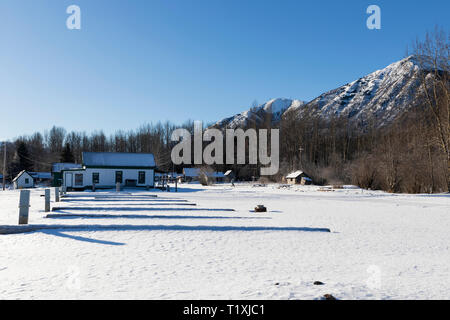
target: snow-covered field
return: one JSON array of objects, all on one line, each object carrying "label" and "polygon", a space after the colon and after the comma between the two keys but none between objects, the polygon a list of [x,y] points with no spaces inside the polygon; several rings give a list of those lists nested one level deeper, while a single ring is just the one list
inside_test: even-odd
[{"label": "snow-covered field", "polygon": [[[450,288],[450,195],[396,195],[350,188],[322,193],[313,186],[281,188],[277,185],[255,187],[249,184],[235,186],[223,185],[207,187],[183,184],[178,193],[129,190],[120,194],[111,191],[94,193],[72,193],[63,201],[51,205],[67,208],[60,211],[51,212],[53,218],[45,218],[43,189],[32,190],[30,224],[53,226],[32,232],[17,234],[0,234],[0,299],[92,299],[319,299],[327,292],[339,299],[448,299]],[[18,191],[0,192],[0,232],[5,225],[18,225]],[[250,211],[260,203],[269,208],[269,213],[254,213]],[[314,280],[326,283],[321,286],[313,285]],[[329,228],[332,232],[324,232],[317,228]],[[148,194],[157,194],[158,198],[150,198]]]}]

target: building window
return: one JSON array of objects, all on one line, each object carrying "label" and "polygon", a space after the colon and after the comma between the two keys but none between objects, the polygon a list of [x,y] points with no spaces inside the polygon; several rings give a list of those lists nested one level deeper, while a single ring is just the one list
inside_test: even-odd
[{"label": "building window", "polygon": [[123,181],[123,171],[116,171],[115,174],[116,180],[115,178],[116,183],[122,183]]},{"label": "building window", "polygon": [[75,186],[83,186],[83,174],[75,174]]},{"label": "building window", "polygon": [[99,173],[92,173],[92,176],[93,184],[99,184]]},{"label": "building window", "polygon": [[25,178],[25,184],[29,184],[29,179],[27,178]]},{"label": "building window", "polygon": [[145,171],[139,171],[138,185],[139,184],[145,184],[146,177],[145,176]]}]

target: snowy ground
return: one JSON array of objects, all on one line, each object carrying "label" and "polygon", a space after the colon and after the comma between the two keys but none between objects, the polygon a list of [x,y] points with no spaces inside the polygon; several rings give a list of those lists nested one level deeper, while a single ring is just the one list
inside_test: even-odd
[{"label": "snowy ground", "polygon": [[[320,193],[315,186],[280,188],[276,185],[257,187],[249,185],[203,187],[199,185],[182,185],[181,192],[175,193],[130,190],[119,195],[114,192],[84,193],[71,193],[63,202],[51,204],[67,209],[51,212],[54,218],[45,218],[43,189],[32,190],[30,225],[49,225],[54,227],[23,234],[0,234],[0,299],[34,298],[39,299],[110,299],[319,299],[328,292],[339,299],[447,299],[450,288],[450,195],[396,195],[356,189],[346,189]],[[17,225],[19,192],[15,191],[0,192],[0,232],[5,225]],[[250,211],[258,204],[267,205],[269,213],[257,214]],[[329,228],[332,232],[323,232],[314,228]],[[314,281],[324,282],[323,286],[312,285]],[[158,198],[149,198],[148,194],[157,194]],[[191,207],[185,203],[197,203]]]}]

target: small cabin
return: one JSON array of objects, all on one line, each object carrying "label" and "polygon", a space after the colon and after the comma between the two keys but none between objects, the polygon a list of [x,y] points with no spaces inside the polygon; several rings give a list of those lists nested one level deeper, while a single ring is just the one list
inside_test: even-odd
[{"label": "small cabin", "polygon": [[52,176],[50,172],[28,172],[32,177],[34,181],[35,186],[50,186],[52,181]]},{"label": "small cabin", "polygon": [[190,182],[197,181],[199,180],[200,170],[201,169],[195,168],[183,168],[182,178],[182,182]]},{"label": "small cabin", "polygon": [[183,173],[180,178],[180,175],[178,178],[180,182],[188,182],[199,181],[199,178],[202,173],[206,174],[207,177],[213,181],[219,183],[224,182],[225,178],[225,176],[223,172],[204,172],[199,168],[185,168],[183,169]]},{"label": "small cabin", "polygon": [[13,182],[14,189],[20,189],[29,188],[33,188],[34,186],[34,180],[32,176],[25,170],[23,170],[14,178],[12,182]]},{"label": "small cabin", "polygon": [[286,176],[286,182],[289,184],[293,185],[297,184],[302,185],[311,185],[312,183],[312,179],[307,176],[304,172],[299,170],[300,171],[297,171],[293,172]]}]

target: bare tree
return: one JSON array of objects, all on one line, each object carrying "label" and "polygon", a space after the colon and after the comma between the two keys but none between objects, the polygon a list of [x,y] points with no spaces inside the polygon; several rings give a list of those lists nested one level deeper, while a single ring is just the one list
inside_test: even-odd
[{"label": "bare tree", "polygon": [[450,49],[449,38],[445,31],[436,27],[434,32],[426,34],[425,40],[416,40],[412,49],[415,59],[424,72],[420,72],[420,78],[424,99],[424,103],[427,107],[432,117],[436,134],[436,141],[442,150],[446,154],[447,170],[447,179],[449,189],[450,187],[450,98],[449,94],[450,88],[450,82],[449,77],[450,69],[449,64],[450,60],[449,53]]}]

